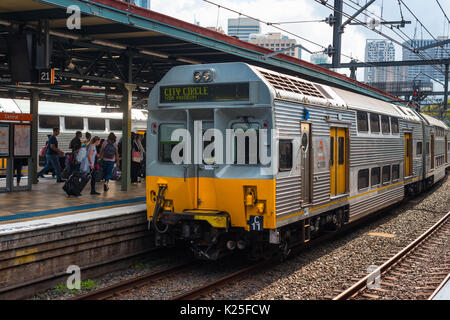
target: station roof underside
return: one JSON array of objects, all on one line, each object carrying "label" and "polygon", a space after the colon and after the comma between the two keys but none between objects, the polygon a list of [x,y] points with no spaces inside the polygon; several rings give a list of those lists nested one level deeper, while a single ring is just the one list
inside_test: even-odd
[{"label": "station roof underside", "polygon": [[[332,71],[296,58],[282,54],[267,58],[263,56],[273,52],[272,50],[251,44],[229,36],[117,0],[2,0],[0,4],[0,97],[28,97],[30,89],[40,89],[40,100],[65,101],[84,103],[116,104],[121,100],[122,94],[121,86],[126,83],[135,83],[137,87],[133,94],[134,104],[144,106],[150,90],[171,67],[183,64],[196,64],[240,61],[356,92],[388,101],[400,101],[396,97]],[[52,44],[51,57],[51,67],[55,69],[56,81],[54,85],[46,85],[26,84],[12,85],[9,68],[7,38],[11,32],[18,32],[19,28],[45,37],[45,24],[47,20]],[[67,12],[67,7],[77,5],[81,11],[81,28],[70,30],[67,26],[67,19],[73,14]]]}]

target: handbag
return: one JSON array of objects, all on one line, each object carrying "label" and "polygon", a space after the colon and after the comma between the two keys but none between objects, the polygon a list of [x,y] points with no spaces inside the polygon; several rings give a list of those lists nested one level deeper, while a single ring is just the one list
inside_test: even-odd
[{"label": "handbag", "polygon": [[140,163],[141,161],[140,152],[138,151],[132,150],[132,160],[133,162],[137,162]]}]

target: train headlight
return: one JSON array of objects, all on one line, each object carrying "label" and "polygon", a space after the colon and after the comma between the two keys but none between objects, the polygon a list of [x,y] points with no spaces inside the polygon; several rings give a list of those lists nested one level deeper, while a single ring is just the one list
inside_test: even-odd
[{"label": "train headlight", "polygon": [[198,70],[194,72],[193,77],[194,82],[199,83],[211,82],[214,81],[215,76],[215,72],[214,69],[209,69],[207,70]]},{"label": "train headlight", "polygon": [[194,71],[194,81],[196,82],[200,82],[202,78],[202,75],[200,71],[196,71],[195,73]]}]

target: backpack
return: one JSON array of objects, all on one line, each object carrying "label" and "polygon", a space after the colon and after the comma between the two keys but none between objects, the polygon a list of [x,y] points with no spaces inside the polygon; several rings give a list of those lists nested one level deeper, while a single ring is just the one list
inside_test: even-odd
[{"label": "backpack", "polygon": [[45,157],[46,155],[47,148],[47,144],[45,145],[40,149],[39,154],[40,157]]},{"label": "backpack", "polygon": [[80,164],[87,155],[87,151],[85,146],[81,148],[78,153],[76,159]]},{"label": "backpack", "polygon": [[116,149],[113,143],[107,142],[107,143],[104,149],[103,153],[104,157],[111,158],[113,158],[114,157],[116,153]]}]

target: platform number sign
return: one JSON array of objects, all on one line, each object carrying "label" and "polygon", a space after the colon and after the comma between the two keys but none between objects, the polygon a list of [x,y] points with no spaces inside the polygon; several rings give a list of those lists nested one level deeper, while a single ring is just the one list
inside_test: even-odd
[{"label": "platform number sign", "polygon": [[39,69],[38,72],[38,83],[43,84],[54,84],[55,82],[55,73],[54,69]]},{"label": "platform number sign", "polygon": [[261,216],[250,216],[248,223],[250,227],[250,231],[262,231],[263,229],[263,217]]}]

